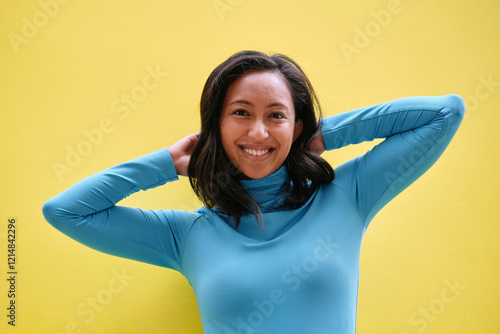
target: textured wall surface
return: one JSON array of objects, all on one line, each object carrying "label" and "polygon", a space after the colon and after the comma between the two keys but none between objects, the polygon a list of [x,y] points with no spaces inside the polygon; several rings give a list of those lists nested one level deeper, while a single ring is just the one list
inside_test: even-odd
[{"label": "textured wall surface", "polygon": [[[80,245],[52,228],[43,218],[41,209],[43,202],[82,178],[105,168],[164,147],[199,128],[198,106],[202,85],[213,68],[235,51],[250,49],[287,54],[301,64],[315,86],[326,116],[404,96],[458,94],[465,98],[468,113],[447,151],[432,169],[379,213],[366,233],[362,248],[357,333],[380,333],[500,333],[500,293],[498,288],[500,245],[499,181],[500,67],[500,2],[488,0],[468,1],[395,0],[357,1],[271,1],[257,0],[115,1],[21,0],[0,3],[0,179],[0,333],[202,333],[196,302],[188,282],[177,272],[106,255]],[[148,209],[176,209],[193,210],[200,205],[185,179],[134,195],[119,204]],[[366,151],[374,144],[365,143],[325,154],[334,167]]]}]

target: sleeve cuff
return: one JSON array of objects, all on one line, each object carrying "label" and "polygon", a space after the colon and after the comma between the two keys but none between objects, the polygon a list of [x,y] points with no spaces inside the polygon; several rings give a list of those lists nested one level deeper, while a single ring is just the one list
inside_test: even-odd
[{"label": "sleeve cuff", "polygon": [[162,165],[164,166],[164,172],[166,177],[166,181],[169,182],[175,181],[179,179],[172,159],[169,151],[168,148],[164,148],[157,151],[162,154],[164,162],[166,162]]}]

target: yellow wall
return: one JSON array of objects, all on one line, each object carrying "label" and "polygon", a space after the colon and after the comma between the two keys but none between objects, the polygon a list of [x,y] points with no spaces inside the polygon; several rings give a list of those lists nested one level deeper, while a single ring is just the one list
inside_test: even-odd
[{"label": "yellow wall", "polygon": [[[202,85],[212,69],[232,53],[245,48],[288,54],[302,64],[316,88],[327,115],[404,96],[458,93],[466,99],[468,113],[453,142],[435,167],[377,215],[366,235],[362,251],[357,333],[500,333],[500,291],[498,287],[500,244],[499,183],[500,69],[500,2],[489,0],[468,1],[396,0],[358,1],[274,1],[262,0],[112,1],[25,0],[2,2],[0,16],[0,110],[1,114],[0,269],[0,333],[202,333],[195,298],[185,278],[173,271],[106,255],[82,246],[61,234],[45,222],[40,211],[44,201],[89,174],[168,145],[199,128],[197,108]],[[132,196],[121,204],[153,209],[168,208],[192,210],[199,205],[185,180]],[[8,222],[13,217],[16,221],[16,328],[7,325],[8,302],[7,266]],[[371,143],[326,154],[334,166],[364,152]],[[150,72],[156,73],[155,80],[147,79]]]}]

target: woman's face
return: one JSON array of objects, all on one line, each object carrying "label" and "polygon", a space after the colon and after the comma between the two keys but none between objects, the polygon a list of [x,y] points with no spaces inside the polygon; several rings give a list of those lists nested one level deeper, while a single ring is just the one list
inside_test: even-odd
[{"label": "woman's face", "polygon": [[266,177],[279,169],[287,157],[293,142],[300,134],[302,127],[301,121],[295,122],[295,113],[293,99],[285,79],[281,73],[272,71],[259,71],[246,73],[229,86],[223,104],[220,121],[221,137],[223,148],[231,162],[248,178],[256,179]]}]

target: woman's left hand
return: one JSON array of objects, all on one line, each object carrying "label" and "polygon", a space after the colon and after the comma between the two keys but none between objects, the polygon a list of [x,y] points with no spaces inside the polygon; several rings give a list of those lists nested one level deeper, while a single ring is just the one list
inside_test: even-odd
[{"label": "woman's left hand", "polygon": [[323,138],[321,131],[312,141],[309,146],[309,150],[313,152],[314,154],[319,155],[320,155],[326,150]]}]

